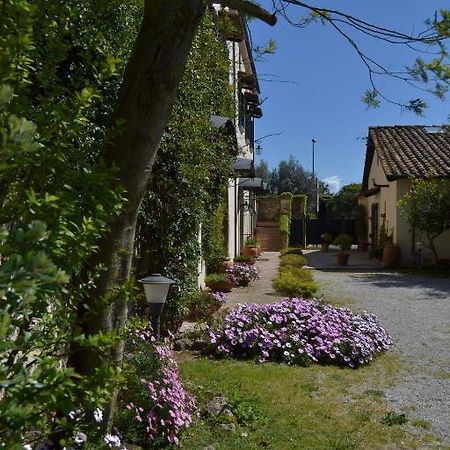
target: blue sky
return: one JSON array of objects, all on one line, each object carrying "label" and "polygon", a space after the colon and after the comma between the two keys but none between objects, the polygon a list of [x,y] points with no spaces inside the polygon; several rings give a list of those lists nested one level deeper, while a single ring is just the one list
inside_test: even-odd
[{"label": "blue sky", "polygon": [[[429,106],[423,118],[384,102],[380,108],[367,110],[360,97],[369,86],[367,71],[352,47],[330,27],[317,23],[305,29],[294,28],[281,17],[274,28],[256,20],[251,21],[250,27],[253,45],[263,45],[271,38],[276,41],[277,47],[275,54],[266,56],[264,60],[257,62],[264,116],[256,122],[256,138],[273,133],[282,133],[261,141],[263,150],[256,160],[265,159],[272,168],[291,154],[298,159],[305,168],[311,170],[312,160],[312,138],[316,139],[315,164],[317,173],[320,179],[328,180],[335,189],[344,184],[361,181],[365,152],[365,139],[369,126],[412,124],[446,124],[450,113],[449,100],[442,101],[420,91],[409,88],[406,84],[385,78],[379,80],[379,86],[385,95],[404,101],[419,97],[423,97]],[[448,7],[448,2],[439,0],[389,0],[325,1],[313,5],[337,9],[375,24],[407,33],[422,30],[424,20],[433,16],[436,9]],[[357,38],[364,51],[390,68],[397,70],[412,64],[417,54],[399,46],[391,46],[372,40]],[[307,12],[292,5],[289,10],[299,17]],[[264,0],[261,4],[269,8],[270,1]],[[288,83],[267,80],[289,81]]]}]

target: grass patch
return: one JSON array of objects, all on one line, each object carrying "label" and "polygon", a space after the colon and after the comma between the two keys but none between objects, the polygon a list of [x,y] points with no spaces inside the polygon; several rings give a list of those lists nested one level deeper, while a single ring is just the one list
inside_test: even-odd
[{"label": "grass patch", "polygon": [[450,378],[450,371],[446,370],[438,370],[433,373],[435,377],[444,380],[449,380]]},{"label": "grass patch", "polygon": [[415,427],[420,428],[426,430],[431,430],[432,426],[432,423],[429,421],[425,419],[417,418],[415,418],[410,420],[410,424],[414,426]]},{"label": "grass patch", "polygon": [[[209,400],[217,395],[224,395],[232,399],[238,391],[237,408],[243,411],[244,420],[239,423],[234,432],[225,431],[207,419],[200,420],[186,432],[183,442],[184,448],[199,450],[211,444],[216,450],[241,448],[246,450],[265,448],[277,450],[282,449],[341,449],[422,448],[422,442],[400,426],[391,427],[380,422],[390,412],[382,398],[382,389],[395,375],[396,358],[391,355],[382,355],[370,365],[356,370],[314,365],[306,368],[270,363],[259,365],[248,362],[224,360],[216,361],[205,359],[184,359],[179,362],[181,374],[188,388],[197,395],[200,407],[204,407]],[[366,392],[357,399],[352,398],[355,390]]]}]

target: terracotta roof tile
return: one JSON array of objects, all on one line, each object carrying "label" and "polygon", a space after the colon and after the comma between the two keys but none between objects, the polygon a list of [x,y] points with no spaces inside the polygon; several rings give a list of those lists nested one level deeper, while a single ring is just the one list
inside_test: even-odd
[{"label": "terracotta roof tile", "polygon": [[400,178],[412,176],[424,177],[432,173],[441,177],[450,177],[450,126],[434,127],[420,125],[413,126],[388,126],[370,127],[363,181],[363,189],[367,189],[367,183],[374,152],[378,154],[383,168],[389,181]]}]

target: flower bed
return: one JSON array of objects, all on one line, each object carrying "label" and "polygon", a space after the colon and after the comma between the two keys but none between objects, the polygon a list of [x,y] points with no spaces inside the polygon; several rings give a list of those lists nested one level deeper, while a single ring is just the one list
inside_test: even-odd
[{"label": "flower bed", "polygon": [[210,341],[216,355],[238,358],[254,358],[261,362],[270,361],[282,362],[290,364],[307,365],[313,362],[353,367],[369,363],[376,354],[388,350],[392,345],[392,339],[372,314],[357,315],[347,309],[339,308],[311,299],[294,298],[267,305],[248,304],[239,306],[228,314],[223,322],[210,330]]},{"label": "flower bed", "polygon": [[129,377],[127,389],[120,396],[122,409],[119,413],[117,426],[123,433],[123,441],[139,445],[145,448],[164,448],[168,446],[179,445],[179,436],[182,430],[190,425],[195,408],[195,402],[194,397],[187,393],[179,377],[177,365],[173,358],[172,353],[165,344],[157,344],[151,334],[147,331],[138,331],[128,344],[127,354]]}]

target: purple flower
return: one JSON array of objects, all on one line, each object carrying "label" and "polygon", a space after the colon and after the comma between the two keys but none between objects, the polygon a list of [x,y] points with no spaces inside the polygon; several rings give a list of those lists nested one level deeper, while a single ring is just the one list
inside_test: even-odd
[{"label": "purple flower", "polygon": [[245,304],[239,306],[228,314],[223,323],[210,330],[211,343],[217,354],[234,357],[252,357],[261,362],[274,361],[304,365],[313,361],[355,367],[370,362],[375,354],[388,350],[392,345],[392,339],[379,324],[375,316],[370,314],[357,315],[344,308],[337,308],[313,299],[303,299],[288,299],[268,305]]},{"label": "purple flower", "polygon": [[82,443],[86,441],[87,439],[87,435],[85,433],[81,432],[78,432],[74,439],[75,443]]},{"label": "purple flower", "polygon": [[98,408],[96,408],[93,413],[95,421],[98,423],[102,422],[103,418],[103,414],[101,410]]},{"label": "purple flower", "polygon": [[179,377],[178,367],[168,346],[164,344],[157,344],[146,334],[140,347],[141,351],[154,352],[158,359],[158,366],[155,372],[151,373],[149,377],[142,378],[138,380],[147,392],[146,397],[151,401],[137,399],[132,403],[127,403],[126,408],[134,413],[134,420],[136,424],[143,427],[149,447],[153,448],[155,442],[158,441],[158,446],[163,440],[165,445],[170,446],[179,445],[179,435],[182,430],[190,425],[192,421],[192,416],[196,408],[194,397],[186,391]]},{"label": "purple flower", "polygon": [[227,269],[228,275],[235,284],[240,285],[246,285],[250,282],[259,279],[259,270],[256,266],[243,263],[237,263],[232,267]]},{"label": "purple flower", "polygon": [[118,436],[110,434],[106,434],[104,438],[105,443],[111,448],[116,447],[120,447],[121,443],[120,439]]}]

